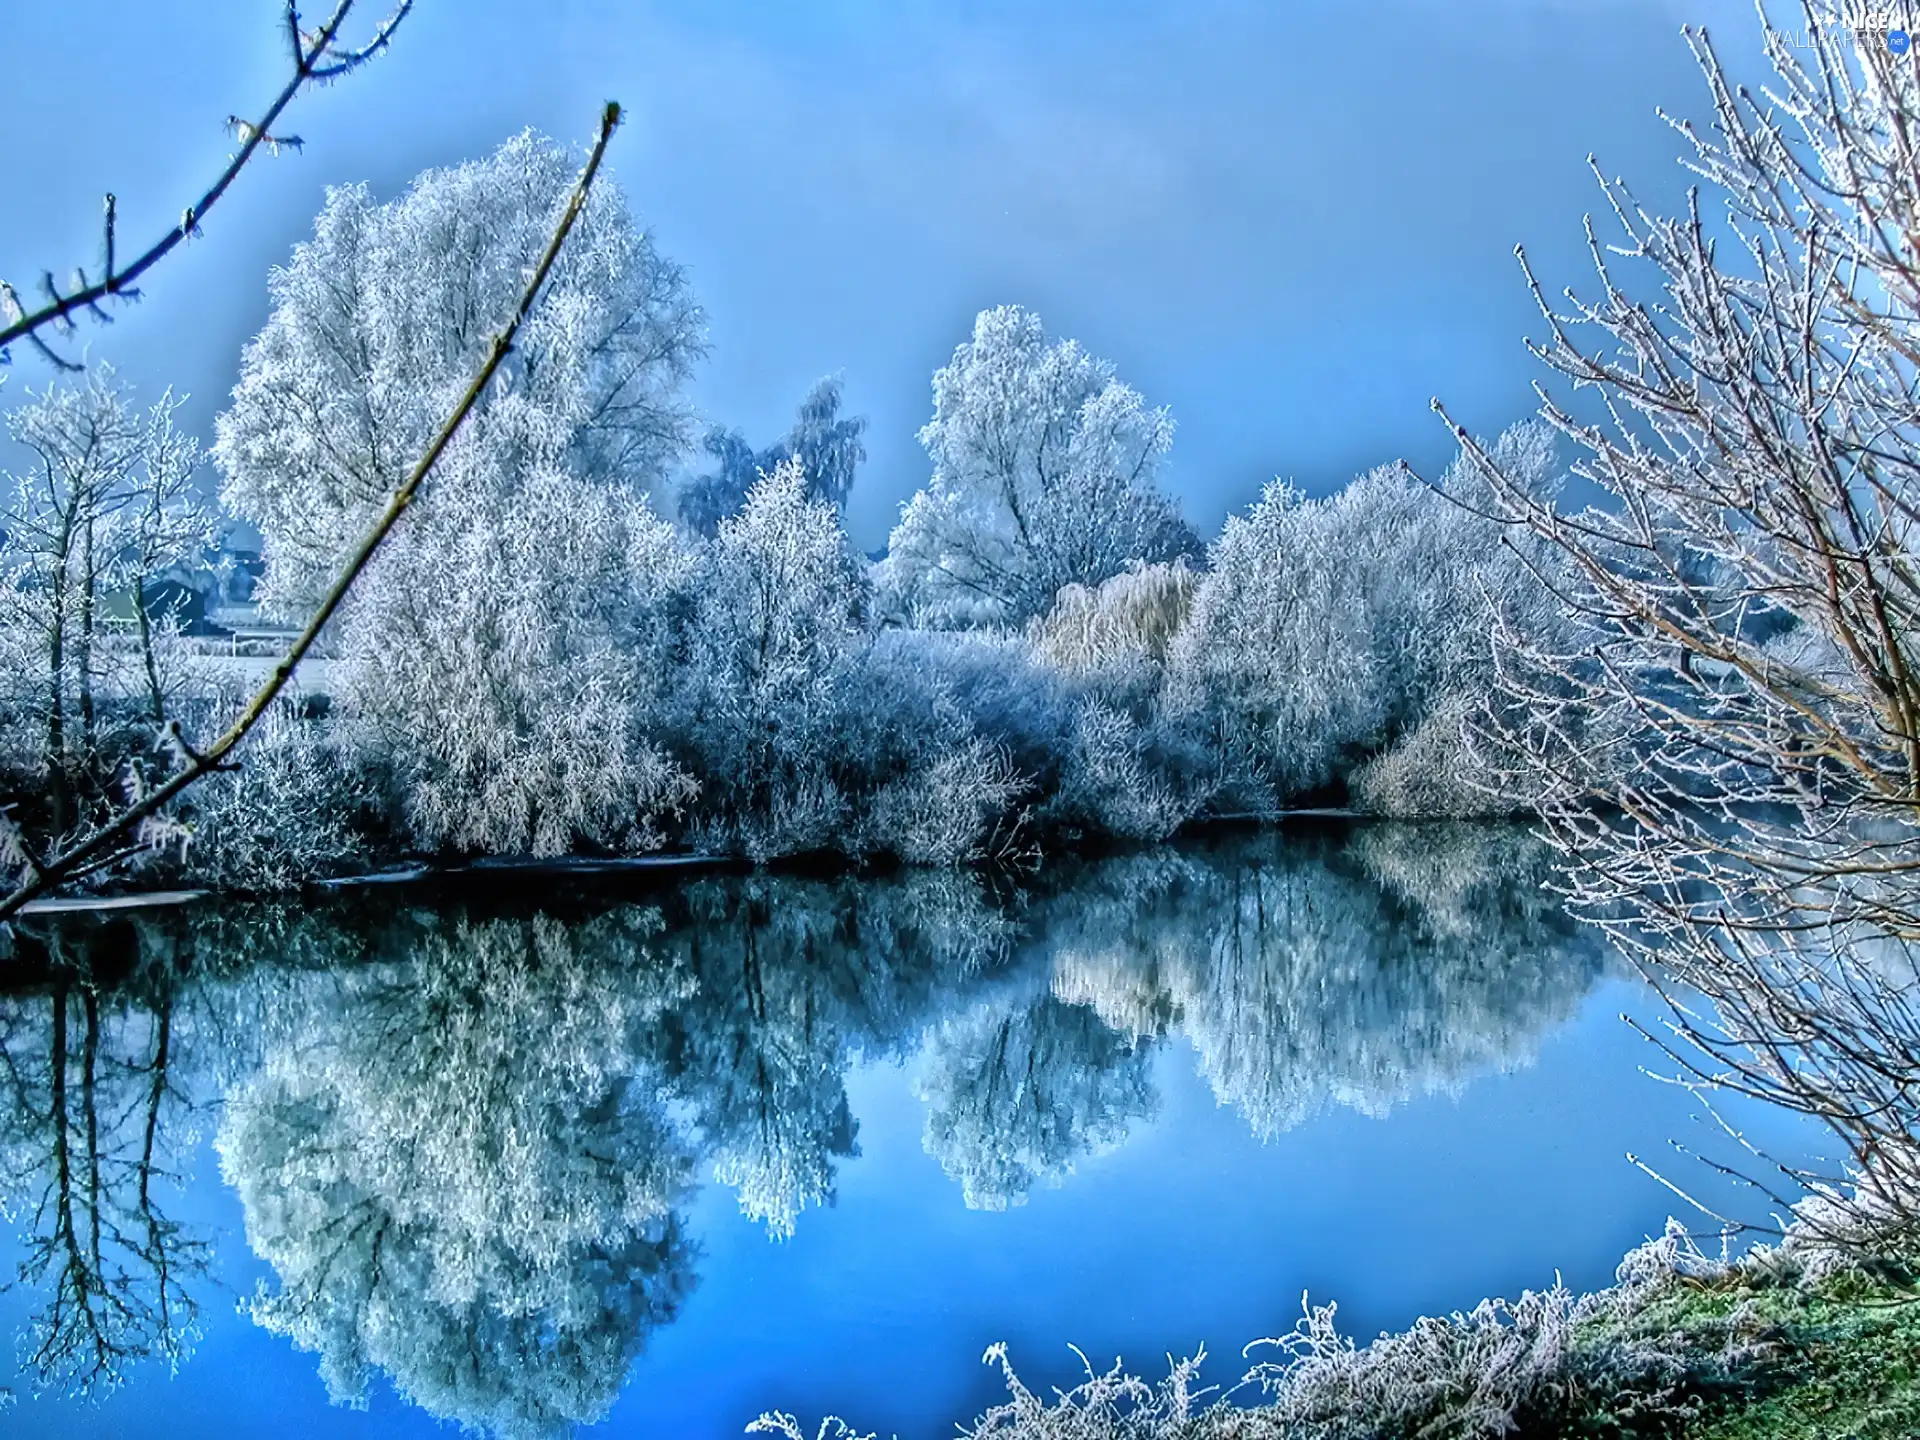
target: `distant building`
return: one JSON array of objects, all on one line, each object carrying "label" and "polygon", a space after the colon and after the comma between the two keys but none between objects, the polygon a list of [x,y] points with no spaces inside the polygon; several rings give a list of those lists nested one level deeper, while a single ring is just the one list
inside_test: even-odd
[{"label": "distant building", "polygon": [[[147,582],[144,589],[145,607],[150,621],[171,620],[178,623],[186,634],[204,636],[224,635],[227,631],[210,619],[209,612],[218,601],[219,579],[213,572],[205,569],[173,566]],[[103,618],[110,624],[133,626],[136,620],[134,591],[128,587],[105,593],[101,599]]]}]

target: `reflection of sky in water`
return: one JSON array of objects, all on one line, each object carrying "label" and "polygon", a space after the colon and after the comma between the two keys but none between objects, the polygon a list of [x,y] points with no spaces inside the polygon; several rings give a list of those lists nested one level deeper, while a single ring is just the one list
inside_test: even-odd
[{"label": "reflection of sky in water", "polygon": [[[1620,1254],[1679,1204],[1625,1162],[1625,1151],[1661,1157],[1669,1138],[1703,1141],[1689,1098],[1637,1073],[1659,1058],[1616,1017],[1649,1004],[1628,981],[1595,979],[1592,959],[1541,918],[1462,899],[1461,880],[1426,869],[1423,916],[1377,903],[1383,874],[1407,880],[1407,853],[1361,867],[1322,846],[1248,852],[1243,843],[1196,852],[1198,868],[1177,885],[1151,881],[1137,861],[1092,870],[1069,895],[1029,896],[1011,961],[968,984],[907,984],[903,935],[937,936],[926,895],[909,896],[915,923],[829,886],[775,888],[751,931],[762,974],[744,1010],[680,1008],[641,1020],[641,1038],[684,1065],[739,1067],[734,1080],[690,1086],[671,1109],[730,1132],[703,1144],[680,1214],[698,1246],[697,1281],[675,1320],[658,1326],[598,1434],[732,1436],[763,1407],[839,1412],[879,1434],[941,1435],[997,1397],[979,1353],[1004,1338],[1029,1384],[1065,1381],[1075,1365],[1065,1342],[1157,1371],[1162,1354],[1208,1343],[1215,1381],[1236,1377],[1241,1343],[1291,1326],[1303,1288],[1340,1301],[1343,1325],[1361,1335],[1564,1274],[1577,1287],[1604,1283]],[[329,1407],[313,1356],[248,1321],[234,1297],[285,1282],[241,1240],[241,1206],[204,1135],[175,1218],[219,1231],[215,1287],[198,1284],[206,1332],[174,1380],[150,1362],[99,1403],[24,1399],[0,1424],[18,1436],[427,1435],[440,1427],[376,1376],[364,1412]],[[781,1243],[712,1172],[762,1163],[751,1083],[771,1057],[811,1086],[798,1134],[817,1142],[792,1170],[830,1177],[836,1203],[803,1205]],[[855,989],[904,1043],[873,1045],[820,997],[846,988],[785,985],[774,970],[801,954],[830,969],[823,946],[836,933],[896,957],[881,986],[870,972]],[[1087,1114],[1033,1117],[1012,1169],[1050,1154],[1070,1175],[1031,1174],[1024,1201],[999,1211],[962,1204],[965,1177],[1009,1173],[975,1154],[997,1124],[1020,1130],[1022,1094]],[[364,1045],[366,1004],[304,1014],[282,1075],[310,1076],[316,1051],[335,1044],[365,1075],[395,1053],[390,1035]],[[665,939],[714,994],[747,952],[723,943],[739,907],[712,895],[701,922],[672,925]],[[1237,912],[1266,916],[1287,893],[1312,901],[1250,965]],[[1128,1006],[1166,1034],[1140,1049],[1082,1023],[1093,1008],[1117,1025]],[[1096,1056],[1106,1078],[1067,1073],[1026,1093],[1005,1084],[1048,1064],[1072,1072],[1073,1046]],[[1324,942],[1384,921],[1416,938],[1362,935],[1379,965]],[[838,1083],[820,1057],[840,1064],[860,1154],[844,1159]],[[17,1334],[36,1298],[19,1287],[0,1297],[0,1325]],[[509,1052],[508,1069],[537,1069],[565,1050],[564,1036],[537,1034],[543,1060]],[[406,1104],[433,1116],[458,1114],[425,1089]],[[1221,1056],[1261,1034],[1260,1065]],[[1313,1066],[1341,1100],[1311,1097]],[[929,1155],[930,1113],[951,1115]],[[1263,888],[1249,900],[1248,861],[1262,866]],[[1303,1005],[1340,1023],[1317,1035]],[[1699,1167],[1678,1158],[1667,1168],[1691,1183]],[[1257,1084],[1277,1074],[1288,1088],[1278,1099]],[[1185,1000],[1153,1003],[1156,986]]]}]

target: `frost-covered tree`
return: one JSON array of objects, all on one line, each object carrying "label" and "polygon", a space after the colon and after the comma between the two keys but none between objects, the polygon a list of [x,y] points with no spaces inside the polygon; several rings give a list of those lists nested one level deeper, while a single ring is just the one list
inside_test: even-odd
[{"label": "frost-covered tree", "polygon": [[[56,809],[78,771],[93,761],[102,744],[111,701],[137,696],[146,720],[164,720],[171,686],[159,653],[175,619],[152,592],[162,575],[199,567],[212,537],[213,516],[199,485],[200,447],[173,424],[180,402],[170,392],[143,412],[108,366],[99,366],[79,383],[52,386],[8,414],[9,434],[31,462],[6,478],[11,500],[0,520],[0,641],[11,654],[10,700],[17,716],[30,716],[39,736],[37,754],[51,776]],[[108,601],[117,594],[126,596],[134,618],[135,646],[116,645],[108,627]]]},{"label": "frost-covered tree", "polygon": [[[1208,733],[1226,789],[1243,804],[1270,805],[1345,779],[1355,766],[1433,721],[1450,733],[1422,735],[1424,751],[1435,763],[1468,769],[1460,696],[1480,704],[1491,688],[1495,625],[1534,634],[1555,623],[1551,590],[1541,583],[1540,547],[1503,545],[1500,525],[1431,491],[1400,464],[1372,470],[1329,497],[1310,499],[1286,484],[1272,484],[1248,513],[1231,517],[1210,553],[1210,566],[1170,654],[1176,704]],[[1492,446],[1529,493],[1547,493],[1555,480],[1553,437],[1538,425],[1515,427]],[[1458,782],[1436,791],[1436,804],[1470,811],[1508,803]]]},{"label": "frost-covered tree", "polygon": [[687,743],[696,750],[717,840],[763,853],[825,845],[836,839],[845,818],[845,798],[833,775],[840,760],[838,722],[843,696],[840,662],[859,633],[865,610],[865,580],[832,504],[809,498],[800,464],[789,459],[755,484],[739,513],[722,522],[699,579],[691,658]]},{"label": "frost-covered tree", "polygon": [[8,476],[13,501],[4,519],[9,625],[33,637],[43,739],[41,752],[57,797],[66,790],[65,774],[93,746],[96,716],[96,642],[99,632],[102,581],[112,555],[111,527],[130,500],[130,482],[138,464],[143,436],[138,416],[111,372],[101,369],[76,386],[54,386],[7,415],[10,438],[31,457],[30,465]]},{"label": "frost-covered tree", "polygon": [[839,415],[843,389],[837,377],[819,380],[801,403],[796,421],[786,436],[768,449],[756,453],[739,432],[715,427],[702,442],[716,469],[688,482],[679,494],[680,518],[699,534],[714,537],[722,521],[738,512],[759,477],[789,460],[799,462],[809,497],[843,509],[860,463],[866,458],[863,437],[867,423],[864,417]]},{"label": "frost-covered tree", "polygon": [[199,440],[178,430],[173,419],[184,400],[168,392],[149,410],[142,433],[139,470],[129,502],[121,512],[115,536],[113,582],[126,590],[135,622],[141,673],[149,718],[157,725],[167,720],[172,676],[162,658],[167,636],[177,634],[178,617],[152,594],[158,582],[173,574],[203,566],[216,538],[218,520],[214,507],[200,485],[203,456]]},{"label": "frost-covered tree", "polygon": [[1171,442],[1173,425],[1165,410],[1149,410],[1138,393],[1117,379],[1113,367],[1071,341],[1049,342],[1039,317],[1017,306],[1002,306],[979,314],[971,337],[934,376],[934,416],[919,435],[934,464],[933,480],[904,506],[881,568],[881,587],[889,610],[912,622],[936,625],[1017,624],[1046,611],[1064,584],[1096,585],[1136,562],[1153,563],[1197,552],[1198,542],[1157,482],[1159,465]]},{"label": "frost-covered tree", "polygon": [[[1389,558],[1379,550],[1380,533],[1327,523],[1334,509],[1351,506],[1339,497],[1317,502],[1276,481],[1246,515],[1231,516],[1210,553],[1209,573],[1199,589],[1172,658],[1178,681],[1205,719],[1227,772],[1248,774],[1257,788],[1247,799],[1267,803],[1325,785],[1352,751],[1378,739],[1386,722],[1385,696],[1366,605],[1366,577]],[[1358,540],[1365,550],[1339,543]]]},{"label": "frost-covered tree", "polygon": [[[216,451],[228,506],[260,528],[266,543],[266,594],[297,609],[333,578],[340,557],[394,488],[471,379],[486,344],[516,302],[575,180],[575,160],[563,146],[526,131],[480,161],[424,172],[397,198],[380,204],[364,185],[330,188],[313,233],[270,278],[271,316],[245,348],[231,406],[218,418]],[[412,528],[453,522],[479,489],[512,495],[538,461],[583,479],[653,484],[684,445],[689,418],[679,390],[704,347],[703,319],[679,267],[660,254],[610,181],[595,187],[503,371],[448,454]]]},{"label": "frost-covered tree", "polygon": [[[346,699],[394,757],[414,832],[429,845],[555,853],[582,842],[616,847],[651,842],[656,820],[687,798],[687,780],[643,738],[663,679],[662,627],[687,572],[667,526],[641,500],[684,444],[687,416],[678,389],[702,348],[701,319],[678,268],[660,256],[610,185],[597,185],[505,367],[441,460],[433,486],[367,572],[342,613]],[[273,316],[246,349],[232,407],[220,418],[218,447],[229,503],[266,537],[268,596],[296,608],[322,584],[467,384],[484,345],[515,302],[574,182],[565,149],[526,133],[479,162],[423,173],[403,196],[379,205],[362,186],[330,191],[314,234],[272,278]]]},{"label": "frost-covered tree", "polygon": [[1136,566],[1092,587],[1072,583],[1061,588],[1051,609],[1030,627],[1030,637],[1038,653],[1068,672],[1093,673],[1130,666],[1163,664],[1191,609],[1199,578],[1183,559],[1170,563]]}]

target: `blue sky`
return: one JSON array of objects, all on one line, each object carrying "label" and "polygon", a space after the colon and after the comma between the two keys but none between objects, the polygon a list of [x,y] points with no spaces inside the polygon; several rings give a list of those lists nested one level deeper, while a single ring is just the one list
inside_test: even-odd
[{"label": "blue sky", "polygon": [[[814,377],[841,371],[851,408],[871,417],[870,459],[849,507],[854,539],[872,547],[928,470],[913,434],[930,413],[929,379],[984,305],[1018,301],[1101,355],[1180,424],[1168,478],[1205,534],[1276,474],[1316,491],[1399,455],[1437,469],[1449,446],[1426,401],[1438,392],[1474,427],[1493,431],[1529,411],[1535,367],[1520,341],[1540,329],[1511,254],[1524,241],[1554,285],[1583,280],[1580,217],[1596,203],[1587,153],[1662,206],[1677,203],[1687,179],[1656,105],[1701,116],[1705,99],[1678,27],[1707,21],[1730,56],[1754,52],[1753,12],[1735,0],[1390,0],[1364,6],[1287,0],[901,0],[897,3],[595,0],[421,0],[387,57],[298,105],[289,122],[307,146],[254,167],[208,222],[204,237],[150,275],[144,301],[85,338],[149,395],[170,383],[195,395],[187,418],[207,435],[245,339],[265,318],[265,274],[308,229],[325,185],[364,179],[391,194],[421,168],[482,154],[522,125],[585,139],[605,98],[622,100],[632,117],[613,149],[614,172],[666,251],[687,265],[710,318],[713,353],[694,386],[702,413],[770,443]],[[118,193],[126,243],[165,228],[229,153],[224,116],[256,113],[284,71],[276,0],[14,0],[0,9],[11,101],[0,144],[8,197],[0,273],[17,284],[97,258],[100,192]],[[21,350],[8,389],[46,378]]]}]

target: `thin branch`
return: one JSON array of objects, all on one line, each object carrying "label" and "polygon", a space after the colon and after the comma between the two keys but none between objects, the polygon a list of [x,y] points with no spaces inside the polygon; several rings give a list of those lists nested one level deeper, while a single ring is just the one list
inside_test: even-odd
[{"label": "thin branch", "polygon": [[366,46],[352,52],[338,52],[335,42],[355,0],[340,0],[328,20],[310,37],[299,32],[297,15],[290,3],[286,17],[293,33],[294,69],[290,78],[257,123],[228,118],[242,143],[225,168],[197,201],[185,208],[178,223],[122,270],[115,267],[115,198],[106,196],[105,229],[106,267],[101,279],[62,295],[48,279],[49,302],[34,311],[24,310],[10,286],[2,289],[9,321],[0,331],[0,357],[14,340],[27,339],[57,368],[73,372],[83,367],[54,353],[37,332],[50,324],[71,328],[74,312],[88,309],[99,315],[98,302],[109,297],[138,298],[135,284],[145,272],[198,230],[208,211],[218,202],[260,146],[299,146],[298,136],[275,137],[273,126],[298,93],[310,83],[330,81],[363,63],[388,45],[394,31],[412,8],[413,0],[402,0]]}]

